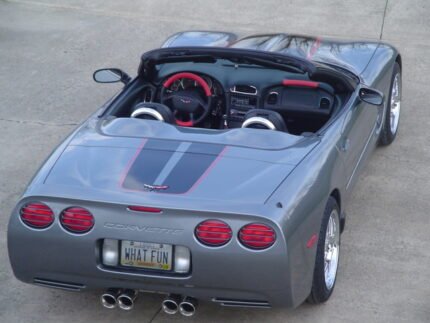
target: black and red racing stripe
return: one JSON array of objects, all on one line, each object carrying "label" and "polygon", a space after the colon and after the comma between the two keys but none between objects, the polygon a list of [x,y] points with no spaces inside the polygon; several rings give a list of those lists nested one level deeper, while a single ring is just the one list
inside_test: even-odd
[{"label": "black and red racing stripe", "polygon": [[143,146],[131,162],[131,165],[122,183],[122,187],[127,190],[146,191],[152,191],[160,193],[181,194],[186,193],[197,186],[199,182],[203,179],[215,164],[225,150],[226,146],[222,145],[169,141],[151,139],[146,141]]}]

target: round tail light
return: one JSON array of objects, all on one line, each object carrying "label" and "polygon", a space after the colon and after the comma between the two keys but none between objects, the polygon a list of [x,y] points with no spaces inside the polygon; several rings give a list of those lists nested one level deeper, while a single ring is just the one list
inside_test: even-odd
[{"label": "round tail light", "polygon": [[54,214],[52,210],[48,206],[44,204],[39,202],[29,203],[22,207],[20,211],[20,215],[21,219],[24,223],[30,227],[38,229],[43,229],[49,227],[54,221]]},{"label": "round tail light", "polygon": [[240,229],[239,234],[239,239],[242,244],[247,247],[253,249],[265,249],[273,245],[276,240],[276,235],[274,230],[270,227],[266,225],[254,223],[246,225]]},{"label": "round tail light", "polygon": [[221,221],[217,220],[208,220],[203,222],[202,222],[196,227],[195,232],[196,237],[202,244],[215,247],[224,245],[231,240],[232,235],[232,231],[230,227],[225,223]]},{"label": "round tail light", "polygon": [[60,221],[63,227],[67,230],[74,233],[84,233],[90,231],[94,225],[94,218],[92,214],[87,210],[83,208],[79,207],[71,207],[66,209],[61,213],[60,217]]}]

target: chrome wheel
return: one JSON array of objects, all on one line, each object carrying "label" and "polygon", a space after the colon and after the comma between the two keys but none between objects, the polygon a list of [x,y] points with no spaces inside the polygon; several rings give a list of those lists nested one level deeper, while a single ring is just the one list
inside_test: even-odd
[{"label": "chrome wheel", "polygon": [[393,83],[391,95],[390,110],[390,129],[392,134],[395,134],[397,131],[399,120],[400,115],[401,99],[401,77],[399,72],[395,76]]},{"label": "chrome wheel", "polygon": [[339,216],[337,210],[333,210],[330,215],[327,226],[326,231],[325,237],[324,256],[324,274],[326,289],[331,290],[335,282],[337,271],[339,258],[340,240],[340,235]]}]

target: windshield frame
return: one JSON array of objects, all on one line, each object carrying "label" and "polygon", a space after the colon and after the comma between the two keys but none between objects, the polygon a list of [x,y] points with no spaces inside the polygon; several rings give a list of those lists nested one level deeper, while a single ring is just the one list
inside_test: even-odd
[{"label": "windshield frame", "polygon": [[312,75],[316,71],[319,64],[305,59],[289,55],[272,52],[235,48],[209,47],[175,47],[173,48],[161,48],[144,53],[141,58],[141,63],[138,70],[139,76],[149,76],[153,75],[157,65],[172,62],[184,62],[188,61],[193,62],[214,62],[220,59],[224,59],[239,63],[242,62],[260,65],[266,67],[271,67],[290,72]]}]

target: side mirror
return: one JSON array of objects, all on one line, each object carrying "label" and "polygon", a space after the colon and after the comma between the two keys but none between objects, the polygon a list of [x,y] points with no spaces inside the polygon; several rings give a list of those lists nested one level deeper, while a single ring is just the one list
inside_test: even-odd
[{"label": "side mirror", "polygon": [[379,106],[383,104],[384,100],[384,94],[379,91],[374,89],[363,87],[359,89],[359,97],[362,101],[367,103],[373,105]]},{"label": "side mirror", "polygon": [[122,70],[114,68],[104,68],[106,69],[102,69],[96,70],[93,74],[93,78],[95,82],[102,83],[110,83],[123,82],[124,84],[128,84],[131,79],[129,75],[122,71]]}]

